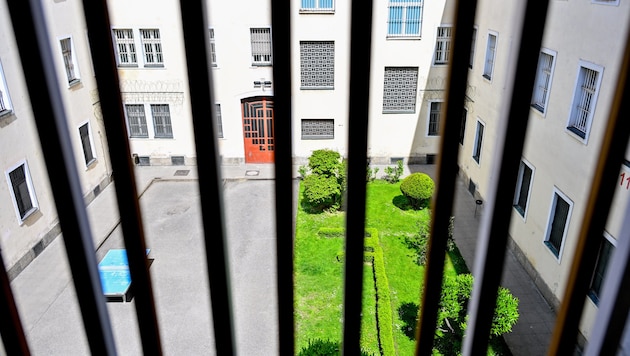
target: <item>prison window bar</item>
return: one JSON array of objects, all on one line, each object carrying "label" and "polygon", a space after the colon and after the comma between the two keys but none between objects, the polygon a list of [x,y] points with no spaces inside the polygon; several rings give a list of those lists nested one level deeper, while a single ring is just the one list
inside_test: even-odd
[{"label": "prison window bar", "polygon": [[[87,218],[66,134],[64,113],[51,64],[43,13],[39,1],[24,2],[8,0],[13,24],[24,68],[29,68],[26,78],[38,128],[43,145],[47,167],[64,167],[50,176],[78,298],[90,347],[93,353],[115,354],[111,328],[100,289]],[[130,252],[129,261],[139,297],[136,304],[144,353],[162,354],[150,281],[146,265],[142,227],[124,122],[105,2],[95,4],[85,1],[84,5],[102,103],[111,124],[106,127],[114,167],[117,173],[116,187],[118,200],[131,203],[121,216],[126,245]],[[457,146],[466,81],[457,80],[467,67],[476,2],[458,3],[452,62],[449,72],[448,100],[443,128],[434,211],[422,311],[416,345],[416,355],[429,354],[432,346],[443,268],[446,233],[453,201],[453,190],[457,172]],[[369,62],[361,60],[370,50],[369,36],[364,36],[371,23],[371,19],[352,23],[351,64],[356,59],[358,65],[351,65],[350,113],[366,120],[350,120],[353,127],[348,154],[349,172],[347,232],[350,237],[347,245],[344,308],[344,354],[352,354],[358,350],[360,335],[361,274],[365,204],[364,166],[367,140],[367,84],[367,79],[355,79],[362,73],[369,72]],[[622,103],[627,100],[628,50],[627,48],[620,82],[601,152],[594,185],[569,283],[555,329],[550,354],[573,349],[586,291],[587,274],[593,267],[596,249],[589,248],[600,235],[606,220],[611,192],[608,179],[614,179],[623,158],[623,150],[610,147],[626,147],[630,130],[620,118],[629,115]],[[217,165],[216,142],[198,146],[200,184],[214,187],[202,194],[202,210],[218,205],[221,213],[212,220],[204,212],[204,225],[211,223],[222,230],[217,239],[206,237],[207,259],[219,262],[208,268],[213,300],[213,317],[226,322],[214,330],[217,349],[233,355],[234,345],[223,223],[222,197],[218,184],[221,175]],[[477,267],[487,282],[475,283],[473,295],[482,300],[473,303],[472,336],[466,339],[464,353],[471,354],[487,346],[488,318],[494,306],[479,295],[496,295],[498,281],[490,280],[504,264],[483,259]],[[278,265],[288,267],[290,271],[278,276],[279,302],[293,299],[292,280],[292,251],[293,219],[278,217]],[[274,69],[276,101],[285,103],[279,113],[290,118],[290,30],[277,38],[276,65]],[[13,316],[2,321],[3,340],[7,351],[28,355],[28,348],[7,280],[2,279],[3,312]],[[283,195],[291,176],[290,128],[279,135],[281,154],[277,154],[276,209],[292,213],[292,198]],[[182,18],[191,20],[190,26],[185,25],[186,47],[201,42],[196,48],[207,48],[203,4],[182,1]],[[479,248],[488,255],[494,241],[502,246],[499,255],[505,251],[505,237],[496,237],[505,225],[495,220],[511,209],[498,200],[489,202],[490,209]],[[190,80],[194,113],[215,115],[211,103],[210,77],[205,62],[189,59],[190,69],[204,66],[208,82]],[[521,149],[504,150],[498,183],[494,191],[513,190],[516,175],[513,169],[521,158],[514,153]],[[280,351],[282,355],[294,353],[293,310],[283,303],[280,313]],[[595,346],[603,340],[618,345],[627,314],[623,313],[603,323],[614,330],[593,335],[589,343]],[[273,25],[287,29],[289,10],[277,1],[272,3]],[[537,61],[521,50],[515,80],[526,76]],[[517,97],[514,90],[510,107],[516,116],[524,114],[519,111],[525,96],[529,101],[532,86],[528,84],[525,94]],[[628,306],[619,287],[617,295],[609,294],[605,287],[603,297],[616,299],[614,310],[627,312]],[[528,23],[532,11],[548,3],[529,1],[524,22]],[[627,272],[608,279],[606,286],[617,284],[626,285]],[[536,49],[537,35],[522,42],[520,48]],[[352,19],[360,18],[358,6],[352,5]],[[16,336],[13,341],[7,340],[5,329]],[[54,114],[55,121],[45,122],[50,113]],[[130,238],[129,230],[137,234],[138,240]],[[510,121],[506,130],[515,130]],[[527,25],[529,35],[534,26]]]}]

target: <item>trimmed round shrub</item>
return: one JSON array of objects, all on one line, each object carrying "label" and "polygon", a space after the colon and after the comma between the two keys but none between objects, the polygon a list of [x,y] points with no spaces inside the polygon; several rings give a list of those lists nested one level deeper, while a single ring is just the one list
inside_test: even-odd
[{"label": "trimmed round shrub", "polygon": [[[316,340],[309,340],[308,346],[302,348],[298,354],[298,356],[337,356],[341,355],[341,348],[339,343],[328,340],[314,339]],[[361,350],[361,356],[373,356],[362,350]]]},{"label": "trimmed round shrub", "polygon": [[341,200],[341,187],[338,182],[336,177],[332,176],[327,176],[315,174],[311,174],[304,179],[303,184],[304,188],[303,195],[303,200],[306,210],[310,212],[336,211],[339,209]]},{"label": "trimmed round shrub", "polygon": [[341,163],[341,158],[340,153],[329,149],[314,150],[309,159],[309,165],[310,171],[314,174],[329,176],[336,176],[339,171]]},{"label": "trimmed round shrub", "polygon": [[411,174],[403,179],[400,186],[400,189],[402,193],[408,200],[413,209],[418,210],[428,206],[434,191],[435,184],[431,177],[425,173],[417,172]]}]

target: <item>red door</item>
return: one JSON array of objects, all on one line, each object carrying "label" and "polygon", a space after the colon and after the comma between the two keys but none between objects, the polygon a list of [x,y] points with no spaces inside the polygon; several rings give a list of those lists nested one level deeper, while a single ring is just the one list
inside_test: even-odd
[{"label": "red door", "polygon": [[273,101],[269,98],[260,97],[256,98],[242,99],[242,106],[243,130],[244,137],[245,163],[273,163],[275,147],[274,138]]}]

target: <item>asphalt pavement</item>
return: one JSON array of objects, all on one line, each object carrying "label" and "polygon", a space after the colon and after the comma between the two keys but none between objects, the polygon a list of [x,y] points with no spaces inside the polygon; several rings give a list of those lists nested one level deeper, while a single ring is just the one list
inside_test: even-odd
[{"label": "asphalt pavement", "polygon": [[[215,355],[211,310],[209,303],[196,167],[186,166],[151,166],[137,168],[136,176],[147,245],[151,250],[149,257],[153,259],[150,269],[164,355]],[[273,165],[235,165],[223,167],[225,221],[228,243],[237,350],[239,355],[278,355],[277,315],[274,201]],[[88,355],[89,351],[61,234],[29,265],[11,283],[32,355]],[[548,344],[555,316],[518,262],[507,252],[504,283],[520,301],[521,318],[511,334],[506,335],[506,340],[514,355],[544,355]],[[87,206],[98,261],[110,248],[124,248],[115,197],[115,186],[112,182]],[[458,181],[455,207],[455,240],[469,266],[473,266],[478,226],[483,209],[478,207],[462,183]],[[134,303],[128,302],[107,302],[118,355],[142,355]],[[435,177],[435,165],[405,167],[405,175],[412,171],[423,171]]]}]

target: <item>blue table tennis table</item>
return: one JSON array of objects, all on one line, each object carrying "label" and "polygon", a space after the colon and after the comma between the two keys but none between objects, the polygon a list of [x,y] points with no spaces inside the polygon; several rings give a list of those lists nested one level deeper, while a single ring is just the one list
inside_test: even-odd
[{"label": "blue table tennis table", "polygon": [[[107,301],[115,301],[130,302],[133,297],[131,285],[131,279],[126,250],[124,249],[110,249],[99,263],[98,267],[102,288]],[[145,253],[149,254],[150,249],[147,249]]]}]

